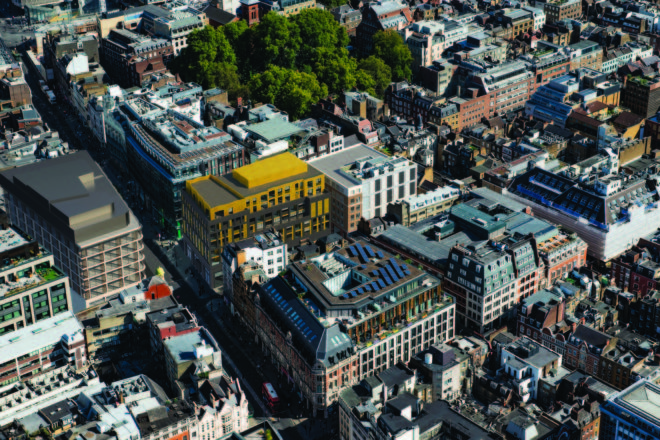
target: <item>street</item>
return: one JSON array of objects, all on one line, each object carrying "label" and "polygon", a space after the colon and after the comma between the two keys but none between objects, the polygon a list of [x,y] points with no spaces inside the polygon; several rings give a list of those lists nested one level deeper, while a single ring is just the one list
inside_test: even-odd
[{"label": "street", "polygon": [[[59,132],[61,138],[67,142],[72,151],[85,149],[92,155],[142,224],[145,248],[144,253],[147,276],[152,276],[160,266],[165,270],[167,281],[172,284],[177,301],[189,308],[198,318],[199,323],[209,329],[221,348],[223,359],[223,366],[230,376],[239,378],[254,412],[251,424],[255,424],[267,417],[289,439],[333,439],[334,419],[325,420],[311,419],[305,409],[299,405],[300,399],[283,376],[262,353],[253,341],[248,340],[247,333],[232,317],[227,306],[221,296],[208,294],[205,289],[201,289],[195,276],[188,270],[190,263],[177,242],[171,243],[167,249],[160,245],[159,235],[162,231],[152,217],[152,213],[139,205],[134,186],[128,184],[126,171],[114,168],[87,127],[82,124],[69,104],[61,101],[54,105],[47,101],[39,87],[37,74],[24,66],[25,77],[33,92],[33,104],[49,128]],[[283,401],[282,412],[272,415],[265,406],[261,396],[262,383],[272,382]]]}]

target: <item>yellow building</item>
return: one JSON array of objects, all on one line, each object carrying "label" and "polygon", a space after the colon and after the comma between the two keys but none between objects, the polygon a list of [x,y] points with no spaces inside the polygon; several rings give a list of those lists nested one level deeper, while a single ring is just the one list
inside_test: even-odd
[{"label": "yellow building", "polygon": [[234,170],[231,176],[205,176],[186,182],[186,190],[183,196],[183,221],[184,247],[196,267],[211,287],[215,287],[215,279],[222,273],[221,254],[226,244],[249,238],[258,233],[273,229],[280,233],[285,242],[296,244],[305,239],[312,241],[329,233],[329,214],[330,208],[329,195],[325,189],[325,176],[318,170],[289,153],[283,153]]}]

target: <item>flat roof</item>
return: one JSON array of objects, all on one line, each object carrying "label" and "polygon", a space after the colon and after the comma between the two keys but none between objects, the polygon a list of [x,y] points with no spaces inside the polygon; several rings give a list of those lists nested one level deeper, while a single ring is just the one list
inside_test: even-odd
[{"label": "flat roof", "polygon": [[6,229],[0,230],[0,253],[3,253],[7,251],[18,247],[27,244],[28,242],[25,238],[10,226]]},{"label": "flat roof", "polygon": [[373,158],[380,158],[385,159],[390,157],[365,145],[360,143],[348,148],[346,148],[336,153],[324,156],[318,159],[311,160],[310,163],[329,178],[344,187],[351,187],[363,184],[359,180],[350,178],[347,174],[341,172],[341,168],[358,160],[366,158],[370,156]]},{"label": "flat roof", "polygon": [[190,183],[191,188],[207,203],[213,208],[244,198],[267,191],[273,187],[322,175],[322,173],[314,167],[309,165],[305,165],[305,172],[297,174],[285,176],[279,173],[281,177],[275,181],[270,177],[263,179],[257,178],[256,183],[260,181],[268,180],[268,183],[263,184],[249,188],[232,176],[206,176],[191,182]]},{"label": "flat roof", "polygon": [[68,334],[74,334],[83,330],[82,326],[76,318],[72,311],[68,311],[29,326],[4,335],[0,336],[0,364],[2,364],[16,358],[25,353],[30,353],[50,345],[59,343],[63,335]]},{"label": "flat roof", "polygon": [[291,136],[299,132],[303,131],[300,127],[281,118],[273,118],[273,119],[258,123],[247,125],[243,127],[244,130],[268,142],[274,142]]},{"label": "flat roof", "polygon": [[306,163],[290,153],[286,152],[278,155],[267,157],[262,160],[249,164],[233,170],[232,174],[233,178],[248,188],[252,188],[275,182],[281,179],[281,176],[290,176],[303,174],[307,171],[308,167]]},{"label": "flat roof", "polygon": [[207,337],[206,333],[200,328],[199,330],[163,340],[165,346],[175,360],[177,364],[189,361],[193,361],[196,359],[194,353],[195,345],[204,343],[208,347],[215,349],[214,344]]},{"label": "flat roof", "polygon": [[47,221],[63,232],[69,231],[76,243],[80,244],[85,241],[97,238],[105,234],[116,232],[129,227],[140,228],[127,205],[98,165],[85,150],[49,160],[10,169],[0,173],[0,183],[7,191],[11,192],[32,208]]}]

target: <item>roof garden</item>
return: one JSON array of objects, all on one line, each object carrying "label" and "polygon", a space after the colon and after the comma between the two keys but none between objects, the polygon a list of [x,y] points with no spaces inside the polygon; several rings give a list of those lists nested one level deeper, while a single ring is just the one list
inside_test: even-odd
[{"label": "roof garden", "polygon": [[65,278],[64,274],[54,267],[45,266],[32,270],[31,268],[23,271],[19,271],[15,274],[11,274],[5,278],[4,282],[0,283],[0,297],[9,297],[54,281]]}]

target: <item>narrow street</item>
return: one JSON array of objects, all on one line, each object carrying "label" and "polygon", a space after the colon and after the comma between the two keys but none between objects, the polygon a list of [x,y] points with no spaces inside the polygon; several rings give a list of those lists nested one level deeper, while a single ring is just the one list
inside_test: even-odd
[{"label": "narrow street", "polygon": [[[310,419],[308,413],[298,405],[299,399],[289,388],[290,386],[270,361],[252,341],[248,340],[247,333],[231,318],[229,310],[222,297],[201,293],[196,280],[187,272],[190,262],[176,242],[168,250],[160,245],[158,235],[160,231],[149,212],[136,205],[136,200],[120,171],[114,168],[89,130],[83,125],[75,114],[75,110],[65,103],[51,104],[40,90],[36,73],[24,66],[26,80],[32,89],[34,106],[41,115],[46,125],[52,130],[56,130],[72,151],[85,149],[90,153],[128,204],[143,226],[145,264],[148,277],[153,275],[160,266],[165,270],[166,278],[173,286],[176,300],[196,314],[199,320],[214,336],[220,347],[223,357],[223,366],[230,376],[240,379],[254,413],[251,423],[257,423],[264,418],[268,418],[285,434],[287,439],[331,439],[335,430],[332,420]],[[283,398],[283,411],[274,415],[267,410],[261,397],[261,385],[267,381],[272,383]]]}]

